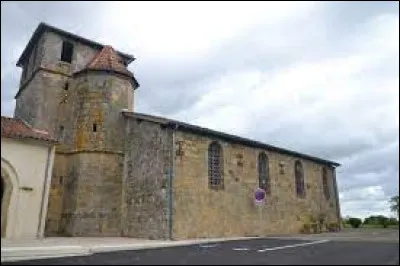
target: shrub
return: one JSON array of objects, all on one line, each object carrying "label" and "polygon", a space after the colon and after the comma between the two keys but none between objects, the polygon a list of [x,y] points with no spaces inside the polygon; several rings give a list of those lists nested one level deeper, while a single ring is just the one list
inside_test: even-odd
[{"label": "shrub", "polygon": [[349,217],[348,222],[353,228],[359,228],[362,223],[362,220],[359,218],[350,218]]},{"label": "shrub", "polygon": [[389,218],[388,223],[390,225],[398,225],[399,223],[399,221],[395,218]]},{"label": "shrub", "polygon": [[376,216],[372,216],[368,217],[365,219],[363,224],[368,225],[383,226],[381,227],[386,228],[390,226],[391,225],[397,225],[398,223],[397,219],[393,218],[389,218],[382,215],[374,215]]}]

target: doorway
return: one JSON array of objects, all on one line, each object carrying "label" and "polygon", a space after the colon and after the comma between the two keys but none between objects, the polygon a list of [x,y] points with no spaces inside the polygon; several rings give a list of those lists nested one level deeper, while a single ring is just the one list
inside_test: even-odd
[{"label": "doorway", "polygon": [[8,212],[11,194],[12,190],[12,186],[9,181],[7,171],[6,173],[4,169],[2,169],[1,174],[1,238],[4,238],[6,233],[7,221]]}]

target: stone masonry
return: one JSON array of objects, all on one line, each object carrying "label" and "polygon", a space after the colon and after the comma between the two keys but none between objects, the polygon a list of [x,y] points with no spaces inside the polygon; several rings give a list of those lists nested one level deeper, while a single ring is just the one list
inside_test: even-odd
[{"label": "stone masonry", "polygon": [[[264,145],[254,144],[251,140],[244,141],[220,132],[214,132],[177,121],[136,113],[133,109],[134,92],[139,85],[131,72],[125,67],[136,58],[97,43],[42,23],[38,27],[18,62],[23,69],[14,116],[37,128],[47,130],[59,140],[56,151],[45,232],[47,236],[122,236],[155,239],[186,239],[191,238],[247,236],[299,232],[303,227],[321,215],[325,216],[325,223],[339,222],[340,208],[338,201],[335,167],[339,164],[321,159]],[[208,147],[214,140],[222,146],[222,163],[224,188],[216,190],[209,188]],[[258,185],[258,156],[261,151],[267,155],[271,189],[264,205],[256,206],[253,201],[254,192]],[[305,198],[296,197],[294,166],[295,160],[300,160],[303,164],[305,184]],[[66,41],[73,47],[72,62],[61,61]],[[327,170],[329,198],[323,197],[322,168]]]},{"label": "stone masonry", "polygon": [[125,208],[125,217],[121,220],[125,221],[125,231],[123,235],[133,237],[141,237],[153,239],[164,239],[168,238],[168,175],[171,164],[171,150],[172,142],[170,130],[156,123],[148,121],[143,121],[136,119],[127,118],[126,132],[126,136],[134,136],[126,139],[125,162],[124,200],[123,205]]},{"label": "stone masonry", "polygon": [[[322,165],[311,161],[281,154],[262,149],[258,149],[217,139],[185,132],[177,132],[176,141],[181,144],[182,154],[176,158],[176,168],[173,185],[174,197],[173,235],[175,239],[214,237],[230,237],[263,235],[277,233],[298,233],[305,223],[309,222],[310,218],[315,217],[322,213],[327,216],[327,222],[338,222],[336,200],[332,176],[333,167],[328,169],[329,188],[331,196],[329,200],[325,199],[322,190]],[[208,185],[208,145],[213,141],[218,141],[222,144],[223,152],[223,166],[224,190],[211,190]],[[265,152],[269,159],[269,174],[271,185],[270,195],[266,196],[266,205],[256,206],[254,202],[254,192],[258,186],[257,158],[260,152]],[[296,197],[294,177],[294,163],[296,159],[302,160],[305,176],[305,199]],[[281,167],[284,162],[283,173]]]}]

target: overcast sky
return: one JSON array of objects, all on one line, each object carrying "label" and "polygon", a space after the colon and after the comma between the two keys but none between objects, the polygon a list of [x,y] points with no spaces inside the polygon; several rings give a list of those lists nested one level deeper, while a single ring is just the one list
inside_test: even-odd
[{"label": "overcast sky", "polygon": [[135,96],[135,111],[164,116],[262,141],[267,143],[336,161],[343,164],[337,171],[341,202],[342,214],[363,217],[374,214],[390,214],[387,200],[399,191],[399,2],[391,2],[173,2],[9,2],[1,1],[1,115],[12,116],[15,103],[13,98],[17,91],[21,70],[14,65],[39,22],[45,22],[134,55],[138,59],[128,67],[134,72],[141,85]]}]

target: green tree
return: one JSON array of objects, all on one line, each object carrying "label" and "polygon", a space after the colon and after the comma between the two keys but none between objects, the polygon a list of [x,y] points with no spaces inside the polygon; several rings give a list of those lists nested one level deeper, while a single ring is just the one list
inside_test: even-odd
[{"label": "green tree", "polygon": [[349,218],[348,221],[348,223],[354,228],[359,228],[362,223],[362,220],[359,218],[351,217],[353,218]]},{"label": "green tree", "polygon": [[394,196],[390,199],[389,204],[390,202],[390,207],[391,211],[396,213],[399,219],[399,196],[397,195],[398,196]]}]

